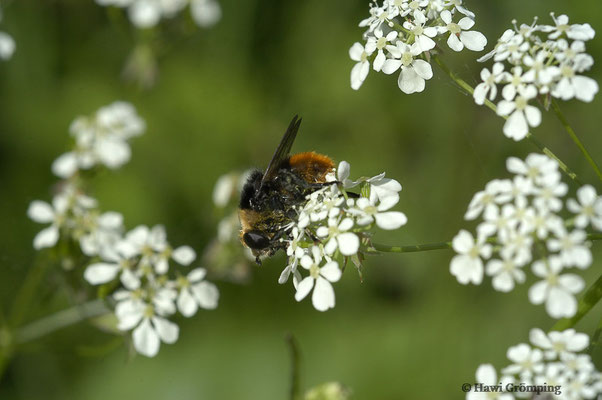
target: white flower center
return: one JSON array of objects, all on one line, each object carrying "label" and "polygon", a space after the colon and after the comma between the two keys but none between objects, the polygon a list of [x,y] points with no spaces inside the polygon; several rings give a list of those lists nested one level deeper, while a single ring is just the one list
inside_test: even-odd
[{"label": "white flower center", "polygon": [[528,102],[525,98],[521,96],[517,96],[517,97],[515,100],[516,109],[519,111],[521,111],[525,109],[526,107]]},{"label": "white flower center", "polygon": [[565,65],[561,68],[561,72],[562,76],[569,78],[573,77],[574,75],[574,70],[570,67]]},{"label": "white flower center", "polygon": [[454,34],[458,35],[461,31],[461,29],[459,25],[453,22],[448,24],[447,25],[447,29],[453,34]]},{"label": "white flower center", "polygon": [[566,347],[564,343],[562,342],[553,342],[552,344],[552,348],[557,352],[562,352],[566,350]]},{"label": "white flower center", "polygon": [[415,26],[412,30],[413,34],[417,36],[419,36],[423,34],[424,30],[422,26]]},{"label": "white flower center", "polygon": [[151,305],[147,305],[147,306],[144,311],[143,315],[147,318],[150,318],[154,316],[154,307]]},{"label": "white flower center", "polygon": [[475,259],[479,257],[480,250],[480,246],[476,245],[477,246],[473,246],[469,251],[468,254],[470,257]]},{"label": "white flower center", "polygon": [[569,250],[573,248],[573,244],[572,240],[568,237],[564,237],[561,241],[561,245],[563,250]]},{"label": "white flower center", "polygon": [[365,213],[371,215],[377,214],[378,211],[376,207],[372,205],[370,205],[366,207],[365,206],[364,211]]},{"label": "white flower center", "polygon": [[361,62],[366,62],[368,58],[368,54],[364,51],[363,51],[360,58]]},{"label": "white flower center", "polygon": [[532,166],[531,168],[530,166],[527,172],[527,176],[532,179],[536,179],[540,172],[538,168]]},{"label": "white flower center", "polygon": [[317,279],[319,276],[320,269],[318,265],[316,264],[312,264],[309,270],[309,273],[312,278]]},{"label": "white flower center", "polygon": [[585,216],[592,217],[594,216],[594,207],[591,205],[586,205],[588,206],[584,206],[582,212]]},{"label": "white flower center", "polygon": [[379,50],[384,48],[386,46],[387,42],[387,41],[386,37],[380,37],[376,43],[376,46]]},{"label": "white flower center", "polygon": [[394,3],[395,6],[400,7],[403,5],[404,1],[405,0],[395,0]]},{"label": "white flower center", "polygon": [[565,32],[569,30],[569,25],[567,24],[557,25],[557,30],[560,32]]},{"label": "white flower center", "polygon": [[420,6],[420,2],[418,1],[413,1],[409,3],[409,7],[413,10],[415,10],[419,8]]},{"label": "white flower center", "polygon": [[546,279],[547,281],[550,286],[557,286],[558,284],[558,276],[555,274],[549,274]]},{"label": "white flower center", "polygon": [[406,52],[404,52],[401,58],[401,61],[404,66],[406,66],[406,67],[411,65],[413,61],[413,55],[408,51]]}]

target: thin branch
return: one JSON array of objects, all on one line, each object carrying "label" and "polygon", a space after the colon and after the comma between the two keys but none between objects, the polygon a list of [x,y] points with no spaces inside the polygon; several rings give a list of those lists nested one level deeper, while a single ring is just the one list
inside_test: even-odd
[{"label": "thin branch", "polygon": [[[541,151],[549,157],[557,161],[560,167],[565,174],[580,185],[584,184],[578,179],[577,175],[548,148],[544,145],[530,132],[527,132],[526,138]],[[466,92],[471,95],[474,93],[474,88],[465,81],[459,77],[452,71],[447,66],[437,55],[433,55],[432,58],[443,71],[461,88]],[[497,106],[485,98],[485,105],[497,114]]]},{"label": "thin branch", "polygon": [[296,339],[292,333],[289,333],[286,337],[286,341],[288,345],[290,353],[291,361],[291,383],[289,395],[290,400],[300,400],[300,380],[299,376],[300,360],[300,355],[298,343]]},{"label": "thin branch", "polygon": [[105,305],[102,300],[98,299],[83,304],[77,305],[67,309],[59,311],[55,313],[32,322],[22,327],[16,332],[15,339],[15,344],[23,344],[35,340],[82,321],[111,312]]}]

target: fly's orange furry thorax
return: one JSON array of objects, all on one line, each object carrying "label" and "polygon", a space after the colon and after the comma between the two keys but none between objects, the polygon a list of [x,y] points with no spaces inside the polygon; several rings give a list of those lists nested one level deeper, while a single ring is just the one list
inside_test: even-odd
[{"label": "fly's orange furry thorax", "polygon": [[334,170],[334,163],[332,159],[325,155],[317,153],[312,151],[313,152],[305,152],[296,154],[291,156],[288,161],[291,168],[306,181],[310,183],[324,183],[326,180],[326,175]]}]

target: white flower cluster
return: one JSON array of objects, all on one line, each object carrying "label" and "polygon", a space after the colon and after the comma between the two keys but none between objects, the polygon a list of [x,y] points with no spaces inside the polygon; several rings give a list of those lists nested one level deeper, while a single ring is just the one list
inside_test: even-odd
[{"label": "white flower cluster", "polygon": [[349,54],[352,60],[357,61],[351,72],[351,87],[357,91],[367,76],[371,65],[374,70],[390,74],[400,70],[398,86],[404,93],[409,94],[424,91],[425,81],[431,79],[433,74],[429,59],[430,51],[434,49],[438,38],[445,38],[449,47],[457,53],[465,48],[474,51],[482,51],[488,42],[482,33],[472,30],[475,15],[464,7],[461,0],[385,0],[382,6],[375,2],[371,4],[370,17],[360,22],[359,26],[369,28],[364,34],[365,44],[357,42],[351,47]]},{"label": "white flower cluster", "polygon": [[480,216],[484,220],[478,225],[476,239],[467,230],[461,230],[452,242],[453,249],[458,253],[451,261],[450,271],[462,284],[482,282],[484,273],[492,277],[493,289],[508,293],[518,284],[525,282],[525,267],[530,263],[533,274],[541,279],[529,289],[529,299],[534,304],[545,304],[548,314],[554,318],[571,317],[577,312],[577,303],[574,295],[584,289],[584,282],[580,276],[566,271],[571,268],[586,269],[592,264],[592,257],[585,229],[589,226],[602,231],[602,199],[592,186],[586,185],[577,190],[577,200],[568,199],[565,206],[573,215],[566,219],[560,215],[568,188],[562,181],[557,162],[542,154],[530,154],[524,161],[514,157],[507,159],[507,170],[516,175],[511,179],[497,179],[488,183],[484,190],[475,194],[465,215],[465,220],[474,220]]},{"label": "white flower cluster", "polygon": [[[292,273],[296,291],[295,299],[301,302],[313,289],[312,304],[318,311],[325,311],[335,306],[335,295],[331,283],[339,281],[341,275],[341,269],[337,261],[338,256],[347,257],[359,268],[363,257],[362,248],[370,247],[370,229],[375,225],[381,229],[392,230],[404,226],[408,219],[403,213],[389,210],[399,201],[399,193],[402,188],[399,182],[384,177],[384,173],[371,178],[362,178],[356,181],[349,180],[350,164],[344,161],[339,164],[336,178],[341,185],[332,184],[310,194],[307,198],[307,202],[299,209],[298,220],[289,226],[289,234],[286,240],[287,246],[288,264],[279,278],[279,283],[284,284]],[[355,199],[347,189],[359,187],[360,192]],[[304,278],[300,272],[299,265],[309,274]],[[329,180],[335,181],[334,172]]]},{"label": "white flower cluster", "polygon": [[157,354],[161,342],[172,343],[177,340],[179,332],[178,326],[165,318],[178,311],[187,318],[195,314],[199,308],[212,309],[217,307],[219,293],[215,285],[204,280],[206,272],[203,268],[195,268],[186,275],[170,269],[170,261],[189,267],[196,258],[196,252],[189,246],[173,248],[169,245],[164,228],[158,225],[151,229],[145,226],[140,226],[125,234],[122,215],[116,212],[100,212],[97,200],[87,195],[82,189],[83,178],[77,176],[77,171],[97,165],[117,168],[129,160],[130,152],[126,139],[141,134],[144,128],[144,121],[137,116],[133,107],[129,103],[117,102],[99,110],[92,118],[79,117],[72,125],[71,131],[76,137],[76,149],[61,156],[52,165],[53,172],[65,179],[58,185],[59,191],[54,197],[51,204],[37,200],[31,202],[27,214],[33,221],[51,224],[34,236],[34,249],[54,247],[61,240],[66,243],[76,242],[84,255],[88,257],[83,277],[92,285],[107,284],[106,289],[113,290],[122,285],[112,296],[118,321],[117,329],[124,331],[133,330],[133,345],[138,352],[150,357]]},{"label": "white flower cluster", "polygon": [[538,25],[536,20],[530,25],[523,24],[518,28],[514,22],[514,29],[509,29],[504,32],[493,50],[478,60],[482,62],[493,58],[494,64],[491,69],[484,68],[481,72],[482,82],[475,88],[474,99],[477,104],[483,104],[487,97],[491,102],[497,98],[499,84],[503,86],[501,92],[502,98],[497,105],[497,112],[500,116],[507,117],[503,130],[506,136],[518,141],[526,137],[529,127],[537,127],[541,122],[541,110],[529,103],[539,95],[545,98],[550,96],[564,100],[575,98],[582,101],[591,102],[598,91],[598,85],[596,81],[580,74],[590,69],[594,62],[592,57],[585,52],[585,42],[595,37],[595,30],[588,24],[569,24],[569,18],[565,15],[556,16],[551,13],[555,25]]},{"label": "white flower cluster", "polygon": [[[16,46],[14,39],[8,34],[4,32],[0,31],[0,60],[7,60],[11,58],[15,50]],[[2,21],[3,15],[2,9],[0,9],[0,22]]]},{"label": "white flower cluster", "polygon": [[95,115],[88,117],[80,116],[73,121],[70,127],[70,132],[75,140],[74,149],[60,156],[52,163],[52,171],[58,176],[65,179],[70,178],[81,170],[88,170],[98,165],[102,165],[112,169],[118,168],[129,161],[131,152],[128,142],[130,138],[141,135],[145,129],[145,123],[137,114],[135,109],[129,102],[117,101],[96,111]]},{"label": "white flower cluster", "polygon": [[161,19],[167,19],[172,18],[188,5],[193,19],[199,27],[207,28],[216,24],[221,19],[221,8],[219,3],[215,0],[95,0],[100,6],[113,6],[123,8],[127,8],[130,21],[138,28],[151,28],[157,25]]},{"label": "white flower cluster", "polygon": [[174,277],[170,277],[170,260],[187,267],[196,259],[196,254],[190,246],[172,248],[167,241],[163,226],[156,226],[151,229],[145,226],[138,226],[123,237],[108,251],[101,256],[102,261],[90,264],[84,272],[84,278],[92,285],[107,284],[118,279],[124,287],[113,294],[113,298],[116,302],[115,313],[119,321],[117,327],[121,331],[133,330],[133,343],[136,351],[151,358],[158,353],[161,341],[172,344],[179,338],[179,327],[166,318],[178,312],[187,317],[193,316],[199,308],[215,309],[218,303],[219,293],[215,285],[204,280],[207,270],[197,267],[184,276],[177,270]]},{"label": "white flower cluster", "polygon": [[517,398],[572,400],[593,399],[602,394],[602,374],[597,371],[589,355],[580,353],[586,349],[589,343],[589,337],[585,334],[576,332],[572,328],[561,332],[553,331],[547,334],[540,329],[536,328],[531,330],[530,337],[531,345],[523,343],[510,347],[507,352],[507,357],[513,363],[500,371],[502,375],[498,381],[495,368],[490,364],[481,364],[476,371],[476,383],[472,392],[467,393],[466,400],[492,399],[509,400]]}]

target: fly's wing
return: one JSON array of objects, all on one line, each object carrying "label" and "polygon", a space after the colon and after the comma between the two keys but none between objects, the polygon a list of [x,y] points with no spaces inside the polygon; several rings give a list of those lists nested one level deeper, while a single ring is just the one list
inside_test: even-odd
[{"label": "fly's wing", "polygon": [[266,181],[268,181],[275,176],[282,162],[288,157],[301,123],[302,119],[295,115],[292,120],[287,129],[267,168],[261,180],[260,189]]}]

